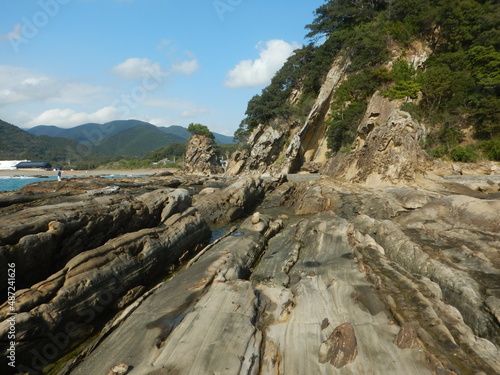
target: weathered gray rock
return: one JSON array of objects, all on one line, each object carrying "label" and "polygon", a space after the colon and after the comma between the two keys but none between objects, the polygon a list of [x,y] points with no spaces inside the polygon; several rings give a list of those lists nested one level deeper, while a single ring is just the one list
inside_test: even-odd
[{"label": "weathered gray rock", "polygon": [[[192,266],[161,286],[109,335],[100,343],[99,347],[82,360],[73,371],[62,373],[81,374],[94,373],[103,367],[109,368],[122,358],[139,373],[154,373],[166,371],[182,374],[208,373],[239,374],[317,373],[336,374],[340,367],[349,371],[361,371],[365,368],[377,374],[396,374],[399,369],[411,369],[412,374],[431,374],[424,362],[417,358],[413,349],[400,350],[391,342],[398,331],[396,327],[389,325],[383,306],[372,293],[364,293],[362,298],[350,285],[368,285],[352,258],[342,256],[349,249],[347,223],[331,214],[324,214],[309,220],[305,220],[278,237],[298,242],[300,246],[300,256],[290,263],[284,273],[292,275],[285,285],[276,284],[272,269],[279,270],[283,258],[277,257],[270,262],[261,260],[253,275],[267,275],[262,278],[245,279],[266,245],[265,238],[255,232],[241,229],[208,250]],[[266,257],[288,250],[279,241],[266,250]],[[346,319],[357,323],[343,325],[346,329],[334,331],[338,321]],[[342,264],[336,272],[329,265],[331,261]],[[341,340],[327,340],[342,330]],[[325,349],[327,361],[322,357],[322,341],[327,343]],[[316,303],[325,299],[331,303]],[[247,225],[254,225],[249,218]],[[390,356],[390,362],[383,353]]]},{"label": "weathered gray rock", "polygon": [[[113,239],[101,246],[81,253],[69,261],[63,269],[46,280],[16,294],[17,323],[16,328],[17,339],[16,352],[20,363],[24,363],[29,369],[37,365],[29,359],[33,351],[42,356],[47,364],[52,358],[47,358],[45,351],[55,334],[64,339],[64,348],[59,349],[57,355],[78,336],[78,327],[82,327],[86,334],[99,324],[99,317],[116,309],[115,305],[129,291],[141,285],[149,285],[159,278],[168,274],[169,266],[176,263],[181,256],[210,238],[210,230],[194,208],[189,208],[183,212],[173,214],[157,227],[128,233]],[[0,306],[0,337],[3,342],[8,342],[7,337],[9,323],[6,319],[10,311],[8,303]]]},{"label": "weathered gray rock", "polygon": [[239,178],[226,188],[219,190],[215,190],[211,193],[195,196],[193,206],[197,208],[205,220],[211,223],[227,223],[242,217],[246,213],[250,213],[263,197],[266,189],[266,187],[261,178],[248,176]]},{"label": "weathered gray rock", "polygon": [[186,173],[219,174],[224,172],[214,148],[215,142],[207,136],[194,134],[190,139],[186,149],[185,159],[183,168]]},{"label": "weathered gray rock", "polygon": [[261,374],[293,373],[310,374],[337,374],[340,367],[351,373],[370,372],[380,374],[398,374],[406,367],[413,374],[431,374],[415,353],[400,351],[392,342],[398,328],[390,324],[383,304],[370,289],[370,285],[359,271],[353,256],[348,234],[349,226],[347,222],[331,213],[321,213],[291,226],[271,240],[267,250],[251,277],[259,291],[260,305],[258,326],[264,333],[264,351],[261,358]]},{"label": "weathered gray rock", "polygon": [[[384,253],[379,250],[370,236],[353,230],[351,236],[352,243],[355,245],[360,267],[372,283],[395,319],[402,327],[398,334],[394,339],[395,344],[403,348],[413,345],[413,340],[427,352],[428,360],[434,366],[436,373],[445,374],[457,370],[466,374],[474,374],[480,369],[488,373],[496,373],[500,371],[500,362],[498,358],[499,350],[492,342],[477,336],[466,322],[460,311],[445,300],[439,286],[428,279],[417,275],[412,275],[393,261],[387,258]],[[417,336],[415,337],[412,329],[416,330]]]},{"label": "weathered gray rock", "polygon": [[[82,252],[99,246],[114,237],[127,232],[155,226],[171,214],[182,211],[191,205],[191,198],[186,190],[159,189],[154,191],[135,196],[128,193],[118,191],[110,195],[96,196],[92,194],[78,195],[74,197],[57,196],[52,199],[12,212],[7,211],[0,216],[0,272],[4,270],[6,263],[15,263],[18,274],[16,282],[19,289],[41,280],[62,267],[68,260]],[[1,279],[0,284],[1,291],[6,287],[6,279]]]},{"label": "weathered gray rock", "polygon": [[[112,366],[116,358],[127,358],[127,362],[137,373],[151,373],[163,371],[173,371],[179,374],[212,373],[234,373],[255,371],[259,367],[254,356],[258,354],[260,337],[255,327],[255,316],[257,299],[251,283],[245,280],[266,245],[266,237],[254,231],[241,228],[204,251],[202,256],[172,279],[165,282],[149,297],[100,344],[98,350],[94,351],[78,365],[72,374],[83,374],[96,373],[103,367]],[[263,220],[269,223],[270,219],[263,216]],[[276,232],[265,231],[270,236]]]},{"label": "weathered gray rock", "polygon": [[[234,179],[200,177],[188,179],[177,177],[190,191],[199,213],[192,211],[188,192],[179,189],[168,193],[171,197],[155,209],[159,225],[118,236],[97,247],[79,254],[50,276],[18,294],[20,355],[19,363],[34,369],[42,361],[50,362],[51,349],[64,351],[74,339],[88,337],[103,312],[120,311],[60,375],[117,372],[196,374],[214,373],[229,374],[402,374],[500,374],[500,357],[497,345],[500,334],[499,257],[500,207],[493,197],[473,191],[474,197],[456,193],[468,192],[448,183],[404,186],[364,186],[301,174],[269,182],[250,177]],[[148,282],[183,257],[185,251],[195,252],[195,242],[205,235],[203,220],[219,223],[246,216],[245,221],[226,236],[205,248],[169,279],[148,290]],[[46,232],[55,237],[66,229],[56,220]],[[8,324],[4,320],[0,325],[5,335]],[[174,198],[181,212],[175,214]],[[209,188],[199,196],[194,192]]]},{"label": "weathered gray rock", "polygon": [[[498,320],[498,288],[500,284],[498,262],[500,211],[497,200],[478,199],[461,195],[443,196],[445,182],[440,193],[405,187],[369,188],[338,183],[326,178],[315,182],[289,183],[276,190],[264,201],[263,205],[286,204],[299,215],[332,210],[354,224],[355,232],[365,233],[364,246],[372,254],[369,260],[363,259],[359,266],[368,276],[376,290],[383,290],[393,283],[385,303],[404,327],[408,320],[413,322],[420,319],[415,340],[422,340],[431,352],[439,353],[437,361],[444,367],[453,368],[447,347],[458,342],[476,355],[477,362],[468,365],[483,368],[492,373],[499,372],[498,351],[492,342],[497,343],[500,336]],[[300,250],[294,243],[295,239],[304,237],[303,231],[285,238],[278,236],[270,241],[271,248],[275,240],[279,242],[278,248],[287,249],[280,252],[273,252],[273,259],[281,256],[280,262],[285,270],[300,257]],[[286,286],[290,276],[274,270],[275,282]],[[453,357],[458,356],[464,364],[470,360],[465,351],[453,352]],[[397,296],[415,296],[414,305],[404,298],[398,298],[397,303],[390,302]],[[259,268],[254,271],[253,277],[259,280],[266,280],[265,273],[260,273]],[[419,278],[419,283],[406,279],[409,273]],[[398,345],[415,345],[400,337]],[[265,254],[259,267],[272,261]],[[385,259],[384,268],[376,266],[378,259]],[[389,281],[387,274],[395,274],[394,281]],[[400,335],[410,338],[413,334],[408,335],[404,329]],[[429,337],[441,337],[436,342]]]}]

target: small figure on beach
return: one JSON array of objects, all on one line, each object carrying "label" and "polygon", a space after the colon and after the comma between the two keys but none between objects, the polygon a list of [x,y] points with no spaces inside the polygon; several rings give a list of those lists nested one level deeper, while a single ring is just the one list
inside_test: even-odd
[{"label": "small figure on beach", "polygon": [[57,173],[58,182],[59,181],[61,181],[61,170],[59,169]]}]

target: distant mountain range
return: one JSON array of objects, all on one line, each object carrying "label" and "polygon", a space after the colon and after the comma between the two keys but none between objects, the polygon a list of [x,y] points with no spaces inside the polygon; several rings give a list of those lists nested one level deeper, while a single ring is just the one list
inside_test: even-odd
[{"label": "distant mountain range", "polygon": [[[107,143],[106,141],[118,136],[122,141],[112,141],[111,144],[124,144],[123,139],[130,138],[130,142],[136,145],[150,141],[152,142],[151,147],[159,148],[172,143],[185,143],[191,135],[184,127],[175,125],[167,127],[158,127],[147,122],[136,120],[118,120],[103,124],[91,123],[84,124],[71,128],[62,128],[55,126],[40,125],[29,129],[23,129],[34,135],[43,135],[53,137],[61,137],[71,139],[81,143],[90,143],[94,145],[102,145],[101,149],[106,149]],[[213,133],[218,144],[227,144],[234,143],[232,137],[227,136],[217,133]]]},{"label": "distant mountain range", "polygon": [[[147,153],[175,143],[186,143],[191,134],[183,126],[158,127],[146,122],[135,120],[114,121],[103,124],[89,123],[67,129],[54,126],[41,125],[30,129],[21,129],[0,119],[0,159],[32,159],[52,161],[64,161],[68,156],[68,150],[80,150],[85,149],[86,158],[93,158],[93,156],[129,156],[142,157]],[[217,144],[227,144],[234,143],[233,138],[213,132]]]}]

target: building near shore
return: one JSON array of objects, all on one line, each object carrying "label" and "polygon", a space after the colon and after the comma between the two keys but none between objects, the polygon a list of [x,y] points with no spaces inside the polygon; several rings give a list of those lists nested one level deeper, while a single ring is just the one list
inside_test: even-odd
[{"label": "building near shore", "polygon": [[17,165],[22,162],[28,162],[28,160],[0,160],[0,170],[16,170],[16,165]]},{"label": "building near shore", "polygon": [[48,162],[42,161],[35,161],[37,162],[29,161],[22,161],[15,166],[17,170],[22,169],[31,169],[48,170],[52,169],[52,165]]}]

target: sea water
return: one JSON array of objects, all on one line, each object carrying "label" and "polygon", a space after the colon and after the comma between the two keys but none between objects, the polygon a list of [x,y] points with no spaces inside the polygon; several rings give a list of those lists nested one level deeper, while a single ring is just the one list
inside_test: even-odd
[{"label": "sea water", "polygon": [[34,177],[24,176],[0,176],[0,191],[11,191],[20,189],[26,185],[31,183],[43,181],[52,181],[57,180],[57,177],[53,176],[45,178]]},{"label": "sea water", "polygon": [[[20,189],[26,185],[36,182],[45,181],[53,181],[58,180],[56,176],[45,177],[41,178],[40,177],[20,176],[0,176],[0,192],[5,191],[11,191]],[[147,175],[128,175],[125,174],[121,175],[102,175],[98,177],[110,178],[135,177],[147,177]],[[84,178],[89,176],[83,175],[74,175],[70,177]],[[63,178],[64,181],[64,175]]]}]

